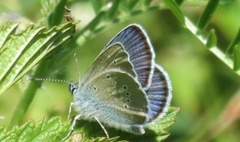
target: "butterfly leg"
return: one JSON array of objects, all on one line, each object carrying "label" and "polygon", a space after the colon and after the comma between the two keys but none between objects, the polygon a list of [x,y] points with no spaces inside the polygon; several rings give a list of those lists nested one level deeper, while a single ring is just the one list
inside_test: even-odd
[{"label": "butterfly leg", "polygon": [[145,132],[144,128],[141,126],[130,126],[129,131],[135,134],[140,135],[144,134]]},{"label": "butterfly leg", "polygon": [[61,140],[64,141],[68,138],[69,138],[69,137],[72,133],[76,124],[76,122],[81,116],[82,115],[79,115],[75,116],[71,125],[69,129],[69,131],[67,135]]},{"label": "butterfly leg", "polygon": [[72,108],[74,104],[75,103],[71,102],[69,108],[68,115],[68,119],[69,121],[70,117],[72,111]]},{"label": "butterfly leg", "polygon": [[107,131],[100,121],[95,117],[94,116],[95,119],[99,124],[103,130],[106,135],[106,136],[109,140],[109,135]]}]

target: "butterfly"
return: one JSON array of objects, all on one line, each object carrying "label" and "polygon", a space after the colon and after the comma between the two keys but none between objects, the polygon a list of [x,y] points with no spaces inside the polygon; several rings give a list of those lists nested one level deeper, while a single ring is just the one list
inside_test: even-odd
[{"label": "butterfly", "polygon": [[145,133],[144,127],[163,117],[166,113],[172,98],[172,85],[168,74],[162,67],[155,62],[155,54],[152,45],[148,36],[144,29],[139,24],[130,24],[122,30],[114,37],[109,42],[96,58],[83,77],[79,81],[78,83],[70,83],[69,89],[73,97],[72,105],[78,114],[74,118],[67,137],[71,135],[77,120],[80,119],[91,121],[97,121],[103,129],[107,137],[109,137],[108,133],[104,126],[113,127],[127,132],[141,135]]}]

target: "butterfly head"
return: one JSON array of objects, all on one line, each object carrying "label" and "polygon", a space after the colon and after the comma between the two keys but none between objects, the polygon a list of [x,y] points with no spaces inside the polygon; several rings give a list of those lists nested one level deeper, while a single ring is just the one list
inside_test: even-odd
[{"label": "butterfly head", "polygon": [[71,81],[69,84],[69,92],[73,95],[77,92],[78,88],[78,83],[75,83]]}]

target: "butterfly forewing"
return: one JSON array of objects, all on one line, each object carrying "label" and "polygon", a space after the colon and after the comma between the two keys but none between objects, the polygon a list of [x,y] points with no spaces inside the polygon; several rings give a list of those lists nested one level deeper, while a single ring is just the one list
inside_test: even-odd
[{"label": "butterfly forewing", "polygon": [[93,63],[84,76],[80,82],[83,83],[87,82],[90,80],[94,80],[94,77],[99,74],[100,74],[105,71],[113,69],[122,71],[127,73],[134,77],[136,77],[136,74],[131,63],[129,61],[129,56],[125,51],[121,44],[120,44],[117,43],[112,45],[98,56]]},{"label": "butterfly forewing", "polygon": [[105,49],[108,49],[113,44],[118,43],[122,44],[122,45],[128,54],[129,54],[131,63],[133,64],[134,69],[137,74],[137,78],[143,88],[148,88],[150,85],[154,67],[154,61],[155,55],[150,41],[147,35],[140,25],[134,24],[127,27],[117,34],[107,45]]}]

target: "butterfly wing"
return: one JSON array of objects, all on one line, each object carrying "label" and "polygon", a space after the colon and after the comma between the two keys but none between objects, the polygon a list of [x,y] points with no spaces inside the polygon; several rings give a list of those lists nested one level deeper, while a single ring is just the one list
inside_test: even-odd
[{"label": "butterfly wing", "polygon": [[79,84],[78,90],[73,94],[75,107],[78,111],[86,117],[97,117],[101,121],[111,123],[114,125],[120,124],[125,125],[143,124],[146,120],[146,113],[148,110],[148,103],[146,93],[142,89],[136,78],[136,74],[133,70],[132,64],[129,61],[129,57],[122,46],[119,44],[114,44],[99,55],[85,75]]},{"label": "butterfly wing", "polygon": [[122,44],[122,45],[127,53],[128,53],[130,60],[133,65],[134,69],[137,74],[137,78],[143,88],[147,88],[151,85],[151,80],[154,68],[154,63],[155,55],[150,41],[146,33],[143,28],[139,25],[135,24],[132,24],[127,27],[118,33],[107,45],[105,49],[109,48],[112,45],[116,43]]},{"label": "butterfly wing", "polygon": [[170,103],[172,96],[172,88],[170,80],[168,75],[162,67],[158,65],[155,65],[154,73],[152,78],[152,82],[150,88],[146,91],[148,100],[149,100],[149,106],[150,108],[147,114],[148,115],[148,119],[147,122],[151,122],[157,118],[164,116],[167,110],[167,108],[170,104]]},{"label": "butterfly wing", "polygon": [[[111,47],[110,47],[99,54],[99,55],[95,60],[84,76],[82,80],[87,81],[87,80],[91,80],[93,76],[95,76],[100,73],[106,71],[113,69],[125,72],[136,78],[136,73],[133,69],[133,67],[131,63],[129,61],[129,56],[125,51],[121,44],[116,43],[116,44],[111,45]],[[82,82],[84,81],[79,81]]]},{"label": "butterfly wing", "polygon": [[130,125],[143,124],[146,119],[146,114],[148,110],[148,104],[145,92],[140,88],[140,84],[138,84],[136,80],[128,74],[120,71],[114,70],[110,70],[102,73],[96,77],[86,85],[84,89],[88,91],[86,94],[91,95],[96,98],[92,99],[92,104],[96,104],[95,108],[98,108],[94,115],[101,120],[109,122],[113,121],[120,124],[125,125]]}]

